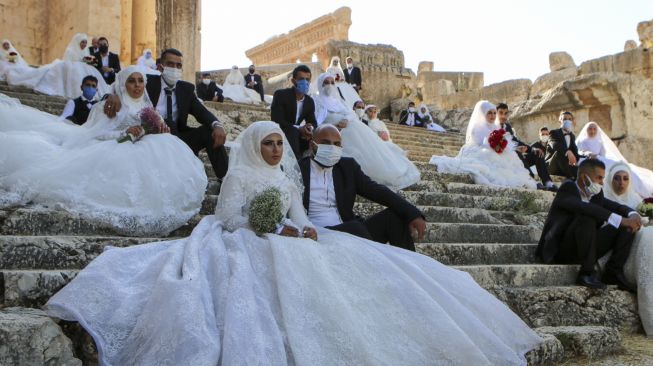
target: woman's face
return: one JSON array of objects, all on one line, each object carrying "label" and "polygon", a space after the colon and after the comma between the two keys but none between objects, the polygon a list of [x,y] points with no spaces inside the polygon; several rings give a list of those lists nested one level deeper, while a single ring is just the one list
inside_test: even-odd
[{"label": "woman's face", "polygon": [[2,45],[3,49],[7,51],[9,51],[10,47],[10,46],[9,42],[4,42]]},{"label": "woman's face", "polygon": [[82,40],[79,45],[80,45],[80,49],[82,49],[82,50],[86,48],[87,44],[87,40]]},{"label": "woman's face", "polygon": [[365,107],[365,106],[364,102],[360,101],[359,101],[355,103],[354,108],[355,109],[364,109]]},{"label": "woman's face", "polygon": [[335,59],[332,61],[332,65],[334,66],[338,66],[339,62],[337,59]]},{"label": "woman's face", "polygon": [[368,108],[366,112],[369,117],[373,119],[376,118],[377,114],[377,109],[374,107],[370,107],[372,108]]},{"label": "woman's face", "polygon": [[137,99],[143,96],[145,83],[143,75],[140,73],[136,72],[131,74],[128,78],[126,82],[126,88],[127,92],[131,98]]},{"label": "woman's face", "polygon": [[591,138],[595,137],[597,135],[598,131],[596,124],[590,124],[587,129],[588,136]]},{"label": "woman's face", "polygon": [[275,166],[279,164],[282,158],[283,154],[283,139],[281,135],[277,133],[272,133],[264,138],[261,142],[261,155],[265,162],[271,166]]},{"label": "woman's face", "polygon": [[327,76],[323,82],[322,86],[333,85],[335,85],[335,79],[333,77],[329,76],[328,78]]},{"label": "woman's face", "polygon": [[630,182],[630,178],[628,172],[624,171],[619,171],[613,176],[612,185],[613,191],[618,195],[622,195],[628,190]]},{"label": "woman's face", "polygon": [[486,113],[486,121],[489,123],[494,123],[496,119],[497,113],[496,109],[492,109]]}]

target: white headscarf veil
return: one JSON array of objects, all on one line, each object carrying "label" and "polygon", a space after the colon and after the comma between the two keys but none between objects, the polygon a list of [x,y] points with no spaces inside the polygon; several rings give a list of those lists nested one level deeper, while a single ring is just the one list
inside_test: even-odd
[{"label": "white headscarf veil", "polygon": [[[341,78],[341,81],[344,81],[344,72],[342,68],[342,63],[339,57],[337,56],[333,56],[326,71],[334,75],[339,74]],[[333,62],[334,60],[338,60],[338,66],[333,66]]]},{"label": "white headscarf veil", "polygon": [[467,145],[480,145],[489,135],[493,130],[498,129],[497,123],[491,123],[487,122],[486,115],[490,110],[496,109],[495,105],[485,100],[482,100],[476,103],[467,128],[465,143]]},{"label": "white headscarf veil", "polygon": [[[139,58],[136,63],[141,66],[150,68],[151,69],[156,69],[156,62],[152,54],[152,53],[151,49],[144,49],[143,53]],[[146,56],[148,52],[150,53],[151,57],[148,59]]]},{"label": "white headscarf veil", "polygon": [[224,85],[240,85],[244,86],[245,85],[244,78],[244,74],[243,76],[236,65],[234,65],[225,79]]},{"label": "white headscarf veil", "polygon": [[87,46],[83,49],[80,48],[80,43],[84,40],[88,40],[88,36],[83,33],[76,33],[73,37],[66,49],[63,57],[64,61],[82,61],[85,56],[90,56],[90,52]]},{"label": "white headscarf veil", "polygon": [[[618,148],[610,138],[601,128],[596,122],[592,121],[584,125],[581,131],[578,135],[576,139],[576,144],[579,145],[586,143],[592,144],[593,143],[598,143],[602,144],[603,149],[605,152],[605,157],[612,160],[621,161],[627,161],[624,157],[620,152]],[[589,137],[587,130],[591,125],[595,125],[597,129],[597,134],[593,137]]]},{"label": "white headscarf veil", "polygon": [[[633,209],[637,209],[637,206],[642,202],[643,198],[636,193],[633,187],[633,175],[627,163],[619,162],[611,167],[607,172],[603,189],[605,197],[611,200],[627,206]],[[617,172],[624,172],[628,173],[630,180],[628,188],[622,195],[617,195],[612,188],[612,182]]]},{"label": "white headscarf veil", "polygon": [[335,95],[328,96],[325,92],[325,88],[323,84],[326,79],[330,77],[336,79],[333,74],[327,72],[320,75],[317,80],[316,85],[318,95],[314,97],[316,100],[316,119],[319,125],[326,119],[329,112],[348,114],[351,112],[351,120],[353,121],[358,119],[352,109],[346,107],[342,98],[341,98],[339,93],[335,93]]}]

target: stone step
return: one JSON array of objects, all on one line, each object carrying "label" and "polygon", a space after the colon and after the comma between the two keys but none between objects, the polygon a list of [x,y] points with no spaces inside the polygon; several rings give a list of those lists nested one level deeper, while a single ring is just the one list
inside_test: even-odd
[{"label": "stone step", "polygon": [[[537,200],[525,202],[519,198],[508,196],[488,196],[474,195],[462,193],[450,193],[433,191],[429,192],[405,191],[399,194],[417,206],[438,206],[481,209],[497,211],[515,211],[515,208],[523,207],[527,207],[538,212],[547,212],[550,205],[549,201],[542,200]],[[525,205],[530,202],[532,204]]]},{"label": "stone step", "polygon": [[575,357],[581,357],[594,360],[609,355],[618,353],[623,350],[621,333],[615,328],[602,326],[564,326],[562,327],[540,327],[535,330],[540,334],[547,334],[552,335],[560,341],[564,349],[565,360]]},{"label": "stone step", "polygon": [[502,196],[517,197],[521,198],[525,196],[532,196],[538,199],[544,199],[552,202],[555,195],[553,192],[541,190],[536,190],[520,188],[496,187],[477,184],[468,184],[456,182],[450,182],[446,184],[448,193],[459,193],[468,195],[485,196]]},{"label": "stone step", "polygon": [[543,339],[543,342],[536,348],[530,351],[525,355],[529,366],[541,366],[558,365],[565,357],[564,348],[559,340],[554,336],[550,334],[538,333]]},{"label": "stone step", "polygon": [[416,248],[419,253],[429,256],[446,265],[484,265],[507,264],[529,264],[538,262],[535,255],[537,244],[486,244],[464,243],[417,243]]},{"label": "stone step", "polygon": [[[501,212],[492,212],[487,210],[474,208],[443,207],[439,206],[416,206],[424,215],[427,222],[450,223],[465,223],[470,222],[488,224],[494,224],[499,225],[505,223],[500,218],[503,216]],[[354,207],[354,211],[358,216],[365,217],[369,217],[385,208],[384,206],[369,202],[356,203]]]},{"label": "stone step", "polygon": [[42,310],[26,308],[8,308],[0,310],[0,365],[49,365],[82,366],[82,361],[74,357],[72,342],[65,335],[60,327],[49,317]]},{"label": "stone step", "polygon": [[555,265],[533,264],[505,264],[503,265],[475,265],[453,266],[454,268],[468,272],[480,286],[490,289],[497,287],[562,286],[573,285],[577,276],[579,267],[575,265]]},{"label": "stone step", "polygon": [[74,278],[79,271],[77,270],[0,270],[0,308],[17,306],[35,308],[39,308],[46,303],[48,299]]},{"label": "stone step", "polygon": [[535,243],[539,240],[540,230],[528,226],[520,225],[505,225],[466,223],[427,223],[427,231],[424,242],[441,243],[504,243],[508,244],[527,243]]},{"label": "stone step", "polygon": [[595,290],[579,286],[548,286],[544,287],[499,288],[492,289],[494,294],[532,327],[553,326],[571,326],[581,324],[586,325],[614,327],[628,333],[641,332],[641,322],[638,314],[637,299],[636,295],[618,289],[614,286],[610,286],[605,290]]}]

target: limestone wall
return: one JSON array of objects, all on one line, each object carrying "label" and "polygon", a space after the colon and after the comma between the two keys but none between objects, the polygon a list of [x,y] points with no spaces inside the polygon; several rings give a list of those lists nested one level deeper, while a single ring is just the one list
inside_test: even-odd
[{"label": "limestone wall", "polygon": [[45,7],[46,0],[0,0],[0,37],[10,39],[14,45],[28,63],[33,64],[42,64],[44,51],[43,44],[43,35],[47,33],[47,13]]},{"label": "limestone wall", "polygon": [[201,0],[179,0],[175,1],[163,0],[156,0],[156,18],[157,50],[163,50],[167,48],[172,47],[179,49],[184,54],[184,68],[183,79],[190,81],[195,80],[195,72],[200,69],[200,62],[201,52],[200,48],[201,32]]}]

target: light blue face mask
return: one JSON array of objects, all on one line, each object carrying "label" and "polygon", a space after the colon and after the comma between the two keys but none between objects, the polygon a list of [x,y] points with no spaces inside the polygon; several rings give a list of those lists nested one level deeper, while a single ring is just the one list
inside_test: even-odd
[{"label": "light blue face mask", "polygon": [[92,100],[96,94],[97,90],[96,88],[89,86],[84,86],[82,90],[84,98],[88,100]]},{"label": "light blue face mask", "polygon": [[308,80],[304,79],[301,79],[296,81],[296,88],[300,93],[305,94],[305,95],[309,93],[310,83]]},{"label": "light blue face mask", "polygon": [[573,130],[573,121],[571,120],[563,120],[562,128],[570,132]]}]

